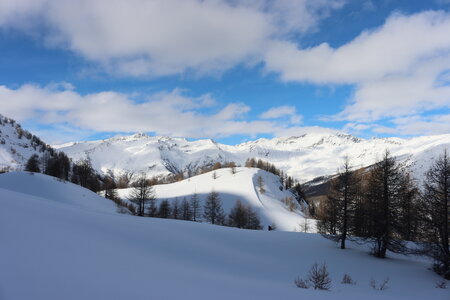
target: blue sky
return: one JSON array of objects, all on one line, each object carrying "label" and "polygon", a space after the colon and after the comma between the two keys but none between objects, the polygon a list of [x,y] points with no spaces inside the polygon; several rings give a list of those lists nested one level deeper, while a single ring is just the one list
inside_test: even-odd
[{"label": "blue sky", "polygon": [[277,0],[132,0],[128,1],[82,0],[76,2],[65,0],[5,0],[0,3],[0,114],[17,119],[27,128],[50,143],[96,139],[137,132],[193,138],[213,138],[223,143],[234,144],[259,137],[298,135],[308,132],[337,130],[364,137],[428,135],[450,133],[450,0],[429,1]]}]

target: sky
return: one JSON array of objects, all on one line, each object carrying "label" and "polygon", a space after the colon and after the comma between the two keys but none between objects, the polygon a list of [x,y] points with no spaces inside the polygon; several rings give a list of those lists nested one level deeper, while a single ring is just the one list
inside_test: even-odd
[{"label": "sky", "polygon": [[391,136],[406,137],[450,133],[450,0],[138,0],[1,0],[0,5],[0,114],[17,120],[22,126],[51,144],[100,139],[139,132],[192,139],[211,138],[226,144],[235,144],[262,137],[293,136],[311,132],[343,132],[366,138]]}]

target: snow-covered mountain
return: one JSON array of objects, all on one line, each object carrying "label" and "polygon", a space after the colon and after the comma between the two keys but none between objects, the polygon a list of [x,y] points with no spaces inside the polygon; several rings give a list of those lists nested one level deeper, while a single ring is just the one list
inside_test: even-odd
[{"label": "snow-covered mountain", "polygon": [[[368,254],[369,248],[348,242],[348,250],[342,251],[331,241],[317,234],[246,230],[175,220],[148,218],[117,214],[112,202],[78,186],[45,175],[14,172],[0,175],[0,237],[0,283],[1,299],[9,300],[30,299],[60,299],[270,299],[433,299],[440,300],[449,299],[450,290],[434,288],[440,277],[428,269],[431,262],[416,258],[388,253],[390,259],[378,259]],[[294,279],[305,276],[314,262],[326,262],[332,282],[330,291],[295,288]],[[382,291],[373,289],[370,285],[371,280],[381,282],[389,277],[388,289]],[[356,284],[340,284],[344,273],[350,274]]]},{"label": "snow-covered mountain", "polygon": [[37,154],[41,156],[47,151],[51,151],[51,147],[50,147],[38,138],[38,137],[23,129],[20,124],[13,120],[0,115],[0,170],[21,170],[25,165],[29,157],[34,154]]},{"label": "snow-covered mountain", "polygon": [[[233,146],[221,144],[209,139],[191,141],[181,138],[150,136],[142,133],[96,141],[70,143],[53,147],[64,152],[75,161],[89,156],[95,169],[103,173],[109,169],[118,175],[125,171],[144,172],[151,176],[175,173],[195,174],[198,169],[207,166],[211,166],[216,162],[234,162],[243,165],[248,158],[260,158],[270,162],[302,182],[308,181],[320,176],[327,176],[335,173],[346,155],[355,168],[364,167],[373,164],[387,149],[403,163],[411,168],[414,175],[420,179],[433,160],[446,149],[450,149],[450,134],[442,135],[417,137],[409,139],[393,138],[380,138],[364,139],[337,132],[326,131],[321,133],[316,132],[294,137],[285,137],[270,139],[260,139]],[[44,142],[24,129],[16,122],[0,115],[0,169],[8,168],[14,170],[21,170],[30,156],[35,153],[42,157],[43,153],[50,149]]]},{"label": "snow-covered mountain", "polygon": [[209,139],[203,140],[189,141],[183,138],[158,137],[139,134],[97,141],[70,143],[56,147],[75,160],[89,156],[96,169],[105,172],[109,169],[118,174],[125,170],[137,172],[144,172],[152,176],[179,172],[192,173],[201,167],[219,162],[234,162],[243,165],[248,158],[259,158],[269,161],[304,183],[319,176],[324,176],[336,173],[345,156],[349,157],[353,166],[357,168],[371,165],[381,157],[385,150],[388,150],[402,162],[411,167],[413,174],[420,178],[434,159],[446,149],[450,149],[450,134],[442,135],[417,137],[409,139],[393,138],[378,138],[366,139],[358,138],[348,134],[324,132],[305,134],[300,136],[269,139],[260,139],[233,146],[221,144]]}]

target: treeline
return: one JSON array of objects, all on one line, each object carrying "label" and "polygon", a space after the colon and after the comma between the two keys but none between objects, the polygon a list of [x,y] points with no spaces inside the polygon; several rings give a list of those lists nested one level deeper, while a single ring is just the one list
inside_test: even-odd
[{"label": "treeline", "polygon": [[52,148],[50,148],[40,156],[37,154],[33,154],[28,160],[25,166],[25,171],[32,172],[41,173],[58,178],[65,181],[69,181],[76,184],[91,190],[91,191],[98,192],[105,188],[105,182],[106,178],[97,173],[94,169],[89,158],[81,159],[74,163],[65,153],[56,151]]},{"label": "treeline", "polygon": [[[20,143],[23,148],[33,148],[37,153],[33,154],[27,161],[25,165],[25,171],[41,173],[55,177],[66,181],[70,181],[96,192],[100,191],[104,185],[103,183],[104,179],[101,175],[97,174],[93,168],[89,159],[82,159],[74,163],[65,153],[56,151],[55,149],[45,143],[38,137],[25,130],[14,120],[0,115],[0,125],[9,125],[13,127],[19,140],[28,140],[28,143]],[[6,144],[6,139],[0,136],[0,144]],[[17,150],[11,148],[12,153]],[[6,167],[3,172],[9,171]]]},{"label": "treeline", "polygon": [[[398,164],[387,151],[381,160],[366,170],[353,171],[347,158],[336,177],[332,181],[327,197],[320,203],[317,214],[319,231],[327,237],[340,243],[342,249],[346,248],[346,240],[350,239],[362,243],[369,243],[372,247],[373,256],[384,258],[388,250],[395,253],[416,254],[421,254],[429,256],[434,259],[434,271],[450,280],[450,258],[449,239],[450,225],[449,221],[450,183],[450,158],[446,150],[433,164],[426,174],[422,189],[407,171]],[[411,241],[416,243],[407,243]]]}]

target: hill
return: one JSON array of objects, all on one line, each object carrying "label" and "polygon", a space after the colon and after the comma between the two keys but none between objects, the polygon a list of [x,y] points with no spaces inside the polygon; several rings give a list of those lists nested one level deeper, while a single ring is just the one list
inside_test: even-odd
[{"label": "hill", "polygon": [[[174,183],[153,186],[158,200],[166,199],[173,203],[177,198],[180,202],[184,198],[190,199],[194,193],[198,195],[202,207],[208,195],[213,191],[217,192],[222,202],[225,213],[228,214],[238,199],[246,205],[250,205],[258,214],[264,227],[275,224],[278,230],[289,231],[304,231],[305,219],[301,210],[301,206],[294,199],[294,195],[290,192],[282,188],[279,177],[265,171],[259,169],[242,167],[236,169],[236,174],[232,173],[230,168],[221,169],[196,176]],[[119,190],[119,196],[124,199],[128,197],[130,189]],[[258,177],[262,178],[265,192],[261,193],[258,184]],[[309,231],[315,231],[314,220],[308,220]],[[288,197],[292,203],[292,211],[289,210],[289,205],[282,201]],[[212,178],[215,173],[216,179]]]},{"label": "hill", "polygon": [[53,149],[45,143],[38,137],[23,129],[19,123],[12,119],[0,115],[0,171],[15,170],[22,170],[31,155],[35,154],[42,156],[46,153],[54,153]]},{"label": "hill", "polygon": [[[437,289],[433,286],[440,278],[427,268],[429,263],[417,259],[389,254],[390,258],[381,260],[368,255],[366,249],[350,243],[350,249],[342,251],[333,243],[316,234],[244,230],[183,221],[155,219],[116,214],[108,206],[108,201],[70,183],[61,182],[44,175],[31,175],[27,173],[0,174],[0,213],[2,242],[0,246],[0,297],[5,300],[32,299],[38,300],[59,299],[238,299],[421,299],[448,300],[450,293],[448,289]],[[296,288],[292,281],[299,276],[304,276],[315,261],[327,263],[332,281],[331,291],[323,291]],[[388,290],[381,291],[372,289],[369,284],[371,278],[380,281],[390,277]],[[344,285],[340,283],[343,273],[348,273],[357,281],[357,285]],[[43,185],[48,189],[44,192],[32,188],[21,191],[21,187],[33,187]]]}]

